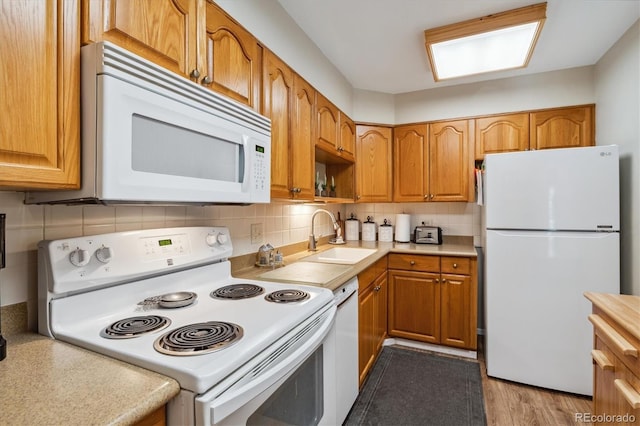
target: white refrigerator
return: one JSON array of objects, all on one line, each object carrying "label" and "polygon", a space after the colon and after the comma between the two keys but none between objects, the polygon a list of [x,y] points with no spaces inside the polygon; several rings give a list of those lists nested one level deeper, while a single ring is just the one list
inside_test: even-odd
[{"label": "white refrigerator", "polygon": [[487,155],[485,161],[486,245],[485,305],[486,325],[486,363],[488,375],[517,382],[584,395],[592,395],[592,327],[587,318],[591,311],[591,305],[583,295],[585,291],[616,293],[620,292],[619,233],[619,162],[617,145],[533,151]]}]

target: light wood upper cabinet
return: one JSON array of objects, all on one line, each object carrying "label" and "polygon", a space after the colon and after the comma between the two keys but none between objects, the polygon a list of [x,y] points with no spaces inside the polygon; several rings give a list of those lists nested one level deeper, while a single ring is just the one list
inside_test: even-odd
[{"label": "light wood upper cabinet", "polygon": [[292,120],[293,88],[293,71],[283,62],[270,52],[266,50],[264,58],[263,85],[263,105],[262,110],[264,115],[271,119],[271,198],[290,198],[292,193],[290,183],[290,124]]},{"label": "light wood upper cabinet", "polygon": [[199,57],[203,52],[203,38],[197,33],[204,25],[204,12],[205,0],[83,0],[82,15],[82,44],[106,40],[114,43],[172,71],[187,77],[203,74],[203,64]]},{"label": "light wood upper cabinet", "polygon": [[339,117],[339,109],[329,101],[321,93],[316,93],[316,145],[333,154],[337,152],[338,147],[340,144]]},{"label": "light wood upper cabinet", "polygon": [[[56,1],[13,0],[0,2],[0,107],[2,111],[0,130],[0,187],[17,189],[38,188],[56,189],[79,187],[80,151],[79,49],[80,43],[79,2],[74,0]],[[38,81],[25,79],[30,71],[37,71]]]},{"label": "light wood upper cabinet", "polygon": [[429,127],[429,201],[468,201],[470,180],[473,176],[470,172],[471,159],[469,155],[469,120],[464,120],[431,123]]},{"label": "light wood upper cabinet", "polygon": [[470,182],[473,176],[470,172],[469,139],[470,130],[468,120],[401,126],[394,128],[394,185],[393,200],[399,202],[438,201],[468,201]]},{"label": "light wood upper cabinet", "polygon": [[213,3],[206,2],[205,68],[205,77],[209,87],[257,110],[260,108],[262,49],[257,40],[251,34],[225,14],[223,10]]},{"label": "light wood upper cabinet", "polygon": [[356,168],[356,202],[392,202],[392,172],[391,163],[393,142],[392,137],[392,128],[377,126],[356,125],[356,152],[357,160],[355,164]]},{"label": "light wood upper cabinet", "polygon": [[475,119],[475,158],[479,160],[483,159],[485,154],[516,151],[521,151],[529,149],[529,113],[516,113],[503,115],[484,117]]},{"label": "light wood upper cabinet", "polygon": [[531,112],[530,117],[530,149],[536,149],[562,148],[569,147],[591,146],[595,145],[594,118],[594,105],[583,106],[564,108],[560,108]]},{"label": "light wood upper cabinet", "polygon": [[400,126],[394,128],[393,159],[393,201],[400,202],[412,202],[423,201],[427,199],[429,184],[429,176],[428,172],[429,160],[428,137],[428,125],[424,124]]},{"label": "light wood upper cabinet", "polygon": [[313,200],[315,196],[315,159],[314,154],[315,139],[314,124],[315,114],[314,110],[315,96],[315,89],[298,75],[294,73],[294,87],[292,115],[290,149],[291,179],[292,196],[294,199]]},{"label": "light wood upper cabinet", "polygon": [[267,51],[264,58],[264,74],[263,113],[272,120],[271,137],[271,198],[278,199],[314,200],[314,143],[313,134],[315,90],[271,52]]},{"label": "light wood upper cabinet", "polygon": [[340,125],[340,139],[338,148],[338,152],[341,157],[349,161],[355,161],[356,145],[356,124],[345,114],[341,112],[339,113]]}]

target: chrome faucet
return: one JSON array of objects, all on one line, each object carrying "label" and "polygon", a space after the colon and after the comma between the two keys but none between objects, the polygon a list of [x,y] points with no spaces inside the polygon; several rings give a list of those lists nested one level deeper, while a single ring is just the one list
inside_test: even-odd
[{"label": "chrome faucet", "polygon": [[329,244],[345,244],[342,234],[342,230],[335,217],[334,214],[327,210],[322,209],[318,209],[312,214],[311,223],[311,232],[309,238],[309,250],[313,251],[317,251],[317,241],[314,234],[314,221],[315,217],[318,213],[323,212],[329,215],[332,221],[334,229],[336,232],[336,237],[329,240]]}]

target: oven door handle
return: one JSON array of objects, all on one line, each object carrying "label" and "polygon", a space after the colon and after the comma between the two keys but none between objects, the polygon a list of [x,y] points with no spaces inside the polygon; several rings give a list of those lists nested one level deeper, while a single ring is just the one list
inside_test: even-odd
[{"label": "oven door handle", "polygon": [[[320,346],[334,324],[336,311],[335,304],[331,303],[321,314],[309,319],[288,334],[249,364],[237,371],[206,393],[196,398],[196,416],[202,415],[210,417],[202,419],[197,418],[197,424],[216,424],[248,403],[273,385],[283,382]],[[266,400],[270,394],[261,396]]]}]

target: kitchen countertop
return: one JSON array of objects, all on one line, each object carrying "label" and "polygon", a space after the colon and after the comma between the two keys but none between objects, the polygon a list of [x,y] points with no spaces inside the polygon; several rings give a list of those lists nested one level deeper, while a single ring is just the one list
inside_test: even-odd
[{"label": "kitchen countertop", "polygon": [[[364,248],[377,249],[375,253],[346,268],[344,264],[321,263],[327,267],[328,275],[332,277],[329,281],[314,283],[304,282],[303,284],[319,286],[334,290],[372,265],[378,260],[390,253],[398,253],[445,256],[477,257],[477,252],[474,246],[472,237],[446,237],[442,245],[389,242],[350,241],[343,245],[335,245],[325,244],[318,246],[318,252],[312,252],[305,250],[284,257],[284,270],[289,265],[299,262],[304,262],[305,258],[319,252],[336,247]],[[270,268],[251,267],[232,271],[234,276],[240,278],[264,280],[260,275],[264,274]],[[285,281],[295,282],[295,279]]]},{"label": "kitchen countertop", "polygon": [[7,343],[7,356],[0,364],[0,424],[39,425],[82,425],[99,424],[119,425],[134,424],[164,405],[180,391],[179,384],[171,378],[62,342],[35,333],[24,332],[5,336]]},{"label": "kitchen countertop", "polygon": [[598,308],[617,323],[623,326],[627,332],[640,341],[640,296],[601,293],[585,292],[585,297],[592,302],[593,306]]}]

